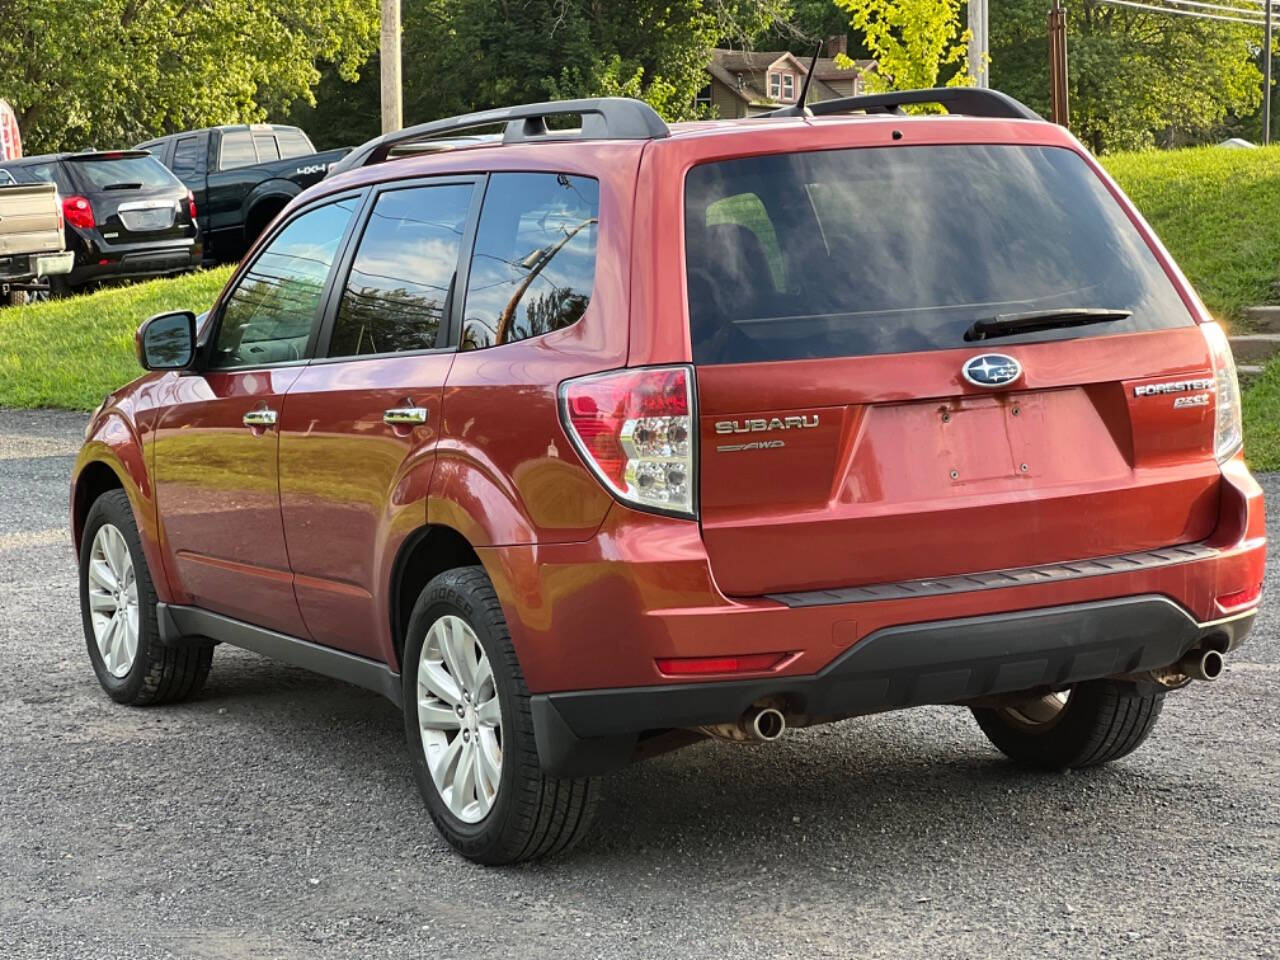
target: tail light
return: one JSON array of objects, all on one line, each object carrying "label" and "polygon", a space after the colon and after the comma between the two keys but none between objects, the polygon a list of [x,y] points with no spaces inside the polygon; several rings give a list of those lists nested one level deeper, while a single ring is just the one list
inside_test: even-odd
[{"label": "tail light", "polygon": [[70,195],[62,199],[62,206],[65,222],[73,226],[85,229],[91,229],[95,227],[94,215],[88,199],[82,196]]},{"label": "tail light", "polygon": [[1215,455],[1219,462],[1225,461],[1239,451],[1243,443],[1241,412],[1241,397],[1233,354],[1224,331],[1216,322],[1201,324],[1201,330],[1210,351],[1216,387],[1216,412],[1214,445]]},{"label": "tail light", "polygon": [[594,474],[618,499],[644,510],[687,517],[696,517],[695,492],[696,435],[694,431],[693,374],[690,368],[682,366],[626,370],[568,381],[561,385],[561,411],[567,433]]},{"label": "tail light", "polygon": [[57,221],[57,229],[60,234],[63,231],[65,226],[65,220],[63,204],[60,198],[55,201]]},{"label": "tail light", "polygon": [[187,196],[187,205],[190,218],[193,224],[196,222],[197,216],[197,208],[193,193],[188,189]]}]

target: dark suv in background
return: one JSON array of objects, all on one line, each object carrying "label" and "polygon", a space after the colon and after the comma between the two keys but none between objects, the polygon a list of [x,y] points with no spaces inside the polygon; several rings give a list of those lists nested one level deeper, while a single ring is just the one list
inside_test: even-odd
[{"label": "dark suv in background", "polygon": [[166,168],[143,150],[51,154],[28,157],[0,164],[19,183],[56,183],[61,199],[65,224],[66,248],[74,253],[74,266],[68,275],[49,278],[52,293],[62,294],[103,281],[161,276],[185,272],[201,265],[202,254],[197,225],[197,208],[191,192]]}]

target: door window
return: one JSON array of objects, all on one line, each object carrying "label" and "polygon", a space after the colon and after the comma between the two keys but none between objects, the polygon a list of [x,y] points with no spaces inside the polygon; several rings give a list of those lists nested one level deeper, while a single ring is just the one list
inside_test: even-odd
[{"label": "door window", "polygon": [[435,348],[451,291],[472,192],[471,184],[449,184],[387,191],[378,197],[359,243],[342,296],[329,351],[329,356],[354,356]]},{"label": "door window", "polygon": [[219,165],[219,170],[227,170],[257,164],[257,157],[252,138],[247,131],[240,130],[223,133],[221,143]]},{"label": "door window", "polygon": [[317,318],[327,276],[359,200],[351,198],[309,210],[292,220],[269,243],[226,298],[210,367],[222,369],[290,362],[303,359]]},{"label": "door window", "polygon": [[595,179],[558,174],[512,173],[492,175],[487,189],[470,267],[461,350],[477,349],[521,340],[567,327],[579,319],[587,307],[594,283],[600,187]]},{"label": "door window", "polygon": [[187,137],[177,140],[171,164],[172,171],[181,179],[191,178],[203,173],[204,165],[204,145],[201,137]]}]

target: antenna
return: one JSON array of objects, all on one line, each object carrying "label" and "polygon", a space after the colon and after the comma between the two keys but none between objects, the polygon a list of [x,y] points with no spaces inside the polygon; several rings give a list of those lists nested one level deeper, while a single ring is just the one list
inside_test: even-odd
[{"label": "antenna", "polygon": [[768,116],[782,117],[799,116],[810,116],[810,112],[805,105],[809,89],[824,42],[819,41],[810,62],[809,68],[801,88],[798,100],[794,105],[769,112]]}]

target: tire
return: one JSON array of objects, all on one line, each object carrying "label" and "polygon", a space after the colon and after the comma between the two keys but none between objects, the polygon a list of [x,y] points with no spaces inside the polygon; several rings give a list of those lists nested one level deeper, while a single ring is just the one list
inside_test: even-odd
[{"label": "tire", "polygon": [[[597,800],[596,784],[586,779],[554,779],[543,775],[539,766],[530,709],[530,698],[496,593],[481,567],[464,567],[434,577],[419,596],[409,620],[402,673],[405,731],[414,775],[436,827],[451,846],[469,860],[488,865],[510,864],[559,854],[572,848],[588,830]],[[475,656],[455,670],[449,667],[447,650],[470,650]],[[475,769],[470,779],[457,776],[464,769]],[[454,673],[464,676],[463,683],[453,684]],[[428,730],[419,722],[429,716]],[[492,776],[496,754],[497,778]]]},{"label": "tire", "polygon": [[1018,710],[1010,708],[973,708],[973,714],[979,726],[993,745],[1013,760],[1026,765],[1049,770],[1097,766],[1122,758],[1137,749],[1146,739],[1154,727],[1163,706],[1164,691],[1142,694],[1135,685],[1112,680],[1095,680],[1078,684],[1070,689],[1065,701],[1051,717],[1044,710],[1045,698]]},{"label": "tire", "polygon": [[[80,588],[82,619],[90,660],[103,690],[118,703],[141,706],[181,701],[194,695],[203,686],[211,665],[213,644],[193,643],[170,647],[160,641],[156,609],[157,598],[127,495],[121,490],[112,490],[99,497],[89,510],[82,539],[80,561]],[[112,634],[106,634],[103,619],[120,605],[107,588],[111,579],[119,584],[126,608]],[[131,657],[128,652],[130,633],[134,643]],[[120,557],[120,547],[126,551],[125,559]],[[115,558],[107,544],[114,544]],[[117,570],[127,561],[123,574]]]}]

